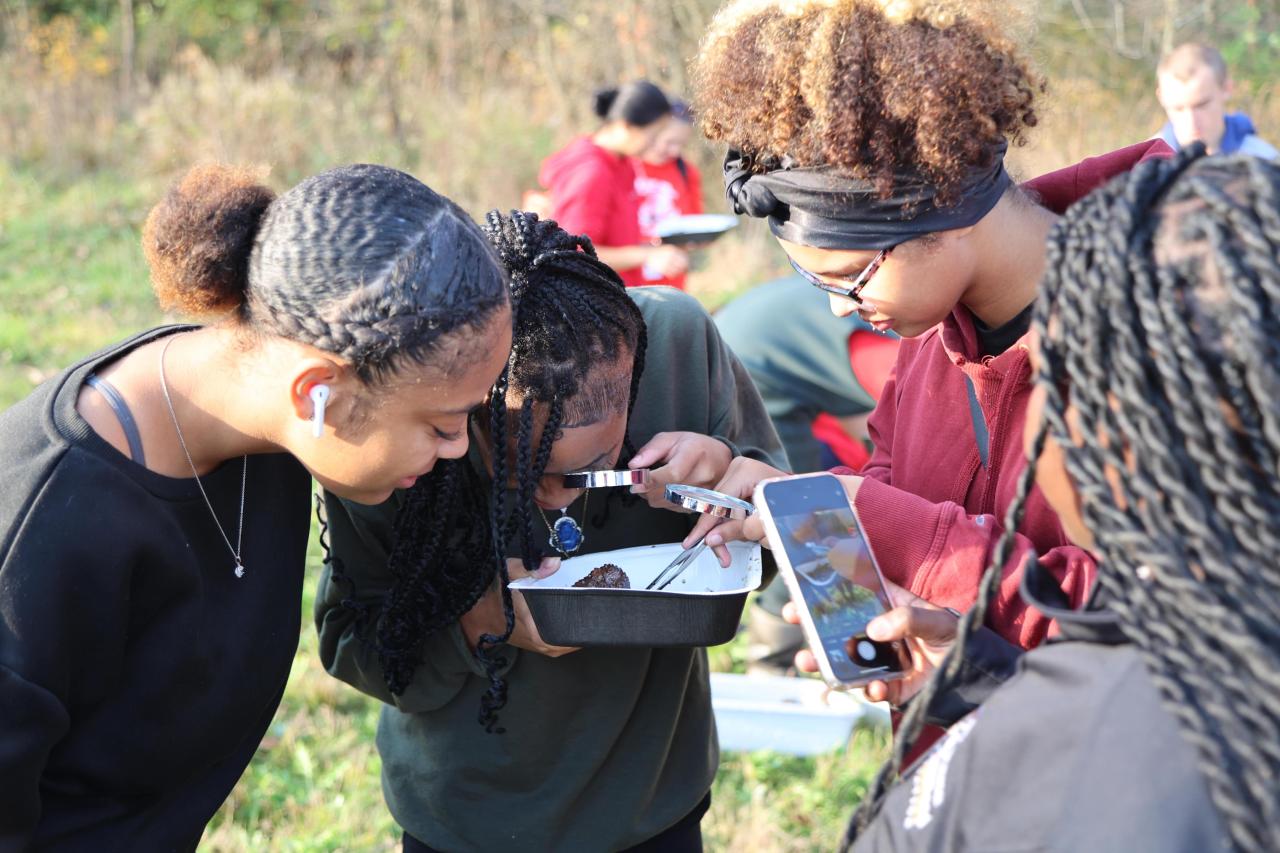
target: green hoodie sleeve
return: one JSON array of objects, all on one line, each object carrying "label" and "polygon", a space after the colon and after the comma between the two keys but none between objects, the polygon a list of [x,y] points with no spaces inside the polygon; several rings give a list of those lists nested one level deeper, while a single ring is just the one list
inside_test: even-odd
[{"label": "green hoodie sleeve", "polygon": [[720,337],[714,325],[708,323],[710,381],[712,405],[711,435],[727,444],[735,456],[745,456],[767,463],[784,470],[789,470],[788,462],[774,426],[766,411],[761,398],[749,374]]},{"label": "green hoodie sleeve", "polygon": [[735,456],[747,456],[786,470],[788,465],[780,440],[751,377],[721,336],[710,316],[693,297],[669,287],[632,288],[628,293],[641,309],[648,331],[648,350],[630,433],[638,447],[658,432],[684,430],[710,435],[727,444]]},{"label": "green hoodie sleeve", "polygon": [[[388,563],[395,518],[401,498],[400,491],[380,506],[365,506],[346,501],[326,492],[324,509],[330,556],[321,572],[314,608],[321,661],[331,675],[408,714],[438,709],[452,700],[462,689],[470,675],[485,676],[471,652],[458,622],[429,635],[423,642],[422,661],[405,691],[397,697],[388,690],[375,646],[374,632],[379,607],[392,584]],[[510,666],[519,652],[512,647],[502,648]]]},{"label": "green hoodie sleeve", "polygon": [[[631,437],[639,448],[657,432],[686,430],[711,436],[727,444],[734,456],[747,456],[783,470],[790,470],[781,442],[759,393],[747,371],[720,334],[711,317],[694,298],[671,287],[641,287],[628,290],[645,318],[649,341],[644,372],[631,424]],[[772,581],[777,568],[768,549],[763,552],[763,588]]]}]

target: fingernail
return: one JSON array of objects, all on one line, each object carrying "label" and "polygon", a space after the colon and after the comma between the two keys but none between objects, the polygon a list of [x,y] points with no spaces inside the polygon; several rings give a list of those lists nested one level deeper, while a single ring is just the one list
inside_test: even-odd
[{"label": "fingernail", "polygon": [[632,494],[643,494],[646,490],[646,486],[639,484],[630,486],[630,490]]},{"label": "fingernail", "polygon": [[868,638],[879,641],[887,640],[887,630],[885,624],[879,616],[867,623],[866,631]]},{"label": "fingernail", "polygon": [[707,535],[706,540],[709,546],[716,547],[725,543],[722,535],[717,533],[712,533]]},{"label": "fingernail", "polygon": [[560,557],[544,557],[542,560],[536,573],[539,578],[543,578],[555,572],[559,568],[560,562]]}]

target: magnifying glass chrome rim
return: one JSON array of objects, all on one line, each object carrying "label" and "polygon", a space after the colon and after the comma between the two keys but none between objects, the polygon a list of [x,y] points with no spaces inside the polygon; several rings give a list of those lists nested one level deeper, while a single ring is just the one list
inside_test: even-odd
[{"label": "magnifying glass chrome rim", "polygon": [[666,487],[665,496],[668,501],[685,509],[707,515],[735,520],[741,520],[755,513],[755,508],[751,503],[713,490],[682,484],[671,484]]},{"label": "magnifying glass chrome rim", "polygon": [[563,484],[565,488],[575,489],[620,487],[646,484],[648,480],[649,469],[635,469],[633,470],[606,470],[573,472],[564,475]]}]

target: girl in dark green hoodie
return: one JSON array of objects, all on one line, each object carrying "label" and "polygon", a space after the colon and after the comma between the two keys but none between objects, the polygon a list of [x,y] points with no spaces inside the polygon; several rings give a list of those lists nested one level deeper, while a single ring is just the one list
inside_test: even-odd
[{"label": "girl in dark green hoodie", "polygon": [[[387,805],[406,832],[406,849],[622,850],[648,843],[669,850],[700,849],[699,824],[718,762],[705,651],[691,648],[554,648],[542,642],[518,593],[507,590],[508,578],[553,572],[559,556],[548,537],[552,516],[564,511],[582,530],[581,554],[680,540],[691,527],[691,516],[662,510],[661,485],[672,480],[711,485],[740,454],[785,465],[775,432],[749,379],[696,301],[670,288],[625,289],[614,272],[594,257],[591,244],[529,214],[488,217],[488,233],[509,273],[516,314],[512,360],[482,413],[473,418],[471,456],[436,471],[378,508],[327,497],[331,555],[316,602],[322,657],[329,672],[387,703],[377,733]],[[655,467],[645,501],[617,489],[584,493],[564,489],[561,475],[572,470],[624,466]]]}]

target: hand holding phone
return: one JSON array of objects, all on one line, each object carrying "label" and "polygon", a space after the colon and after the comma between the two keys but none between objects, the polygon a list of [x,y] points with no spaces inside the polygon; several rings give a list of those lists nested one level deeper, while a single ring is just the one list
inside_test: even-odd
[{"label": "hand holding phone", "polygon": [[824,680],[836,690],[902,677],[910,664],[901,643],[876,641],[866,635],[867,623],[893,606],[850,502],[841,483],[831,474],[818,474],[767,480],[756,486],[755,501],[781,575],[800,614],[800,622]]},{"label": "hand holding phone", "polygon": [[[873,619],[867,626],[867,635],[873,639],[883,641],[902,640],[911,662],[902,678],[887,681],[876,679],[863,686],[867,697],[872,702],[887,702],[892,706],[901,706],[918,692],[943,660],[955,641],[959,620],[955,612],[934,605],[885,579],[885,585],[896,606],[886,613]],[[818,673],[819,669],[815,656],[806,648],[796,653],[794,664],[802,672]],[[791,624],[800,625],[800,613],[794,602],[788,602],[782,609],[782,619]]]}]

